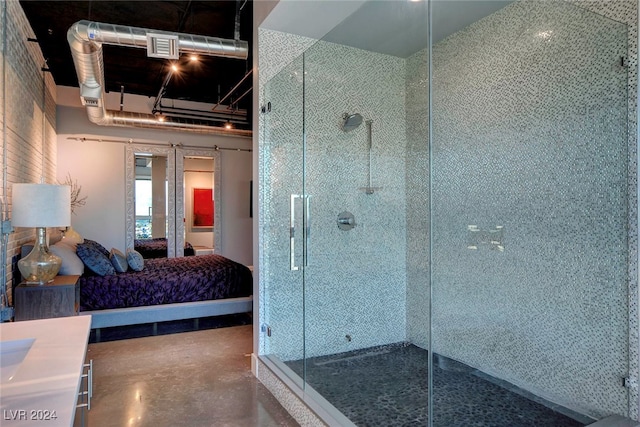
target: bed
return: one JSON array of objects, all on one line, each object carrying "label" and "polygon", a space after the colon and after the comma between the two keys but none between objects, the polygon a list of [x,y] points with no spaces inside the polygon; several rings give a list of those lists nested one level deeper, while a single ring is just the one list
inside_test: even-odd
[{"label": "bed", "polygon": [[87,272],[80,277],[80,315],[92,314],[92,328],[98,328],[196,318],[248,312],[252,311],[252,273],[249,268],[222,256],[213,254],[200,256],[171,258],[157,258],[145,260],[143,271],[131,271],[101,276]]},{"label": "bed", "polygon": [[252,292],[252,272],[245,266],[219,255],[212,254],[195,257],[173,258],[157,258],[145,260],[143,270],[101,276],[97,275],[82,275],[79,281],[81,292],[81,311],[110,309],[190,302],[251,296]]},{"label": "bed", "polygon": [[[253,308],[252,287],[253,278],[251,268],[217,254],[186,257],[144,259],[138,254],[141,271],[136,271],[131,267],[127,255],[123,261],[122,272],[116,273],[113,259],[116,248],[110,251],[95,241],[83,238],[83,243],[66,242],[62,239],[50,246],[50,251],[62,258],[62,265],[59,275],[79,275],[80,305],[80,315],[92,315],[92,329],[147,323],[153,323],[251,312]],[[23,245],[21,255],[26,256],[34,245]],[[107,264],[111,271],[95,272],[100,269],[94,263],[103,267]],[[89,247],[92,257],[85,256]],[[91,264],[94,270],[88,267],[87,263]]]},{"label": "bed", "polygon": [[[136,239],[134,241],[134,249],[140,253],[145,259],[158,258],[166,258],[168,253],[167,248],[167,238],[162,237],[160,238]],[[189,242],[185,242],[184,249],[184,256],[194,256],[195,252],[193,247]]]},{"label": "bed", "polygon": [[[58,274],[79,275],[80,299],[80,315],[91,315],[91,328],[96,329],[119,326],[171,321],[251,312],[253,308],[253,274],[251,268],[217,254],[172,258],[141,259],[144,265],[141,271],[134,271],[126,267],[126,272],[100,275],[91,270],[78,255],[77,246],[91,246],[111,264],[109,257],[111,252],[94,240],[84,239],[84,243],[67,243],[56,238],[56,243],[48,248],[62,259],[62,268]],[[21,249],[21,256],[25,256],[33,249],[33,244],[24,244]]]}]

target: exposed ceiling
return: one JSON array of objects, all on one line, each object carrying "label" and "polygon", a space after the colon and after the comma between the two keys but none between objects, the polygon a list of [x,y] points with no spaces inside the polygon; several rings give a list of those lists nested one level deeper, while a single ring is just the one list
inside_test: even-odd
[{"label": "exposed ceiling", "polygon": [[[179,61],[180,71],[173,76],[167,85],[163,99],[176,99],[206,103],[213,107],[238,84],[252,67],[251,51],[252,31],[252,0],[200,1],[111,1],[105,0],[45,1],[19,0],[34,32],[56,84],[66,86],[79,86],[67,38],[67,32],[73,23],[82,20],[215,37],[231,40],[235,38],[236,16],[239,16],[239,39],[249,42],[249,56],[246,60],[202,55],[196,63],[183,56]],[[147,57],[147,50],[107,45],[103,45],[105,92],[123,92],[156,98],[167,75],[170,60]],[[249,77],[235,89],[231,95],[215,112],[247,112],[247,124],[235,124],[240,129],[251,129],[251,92],[247,93],[253,80]],[[237,100],[232,109],[228,110],[225,106]]]},{"label": "exposed ceiling", "polygon": [[[251,68],[252,16],[252,0],[194,1],[131,1],[111,0],[43,1],[19,0],[35,34],[56,84],[66,86],[79,86],[67,38],[67,32],[71,25],[81,20],[230,39],[234,39],[236,34],[236,17],[239,17],[239,39],[249,43],[249,56],[246,60],[202,55],[198,62],[191,63],[185,55],[179,60],[180,72],[173,75],[164,87],[170,60],[149,58],[145,49],[103,45],[105,92],[111,92],[142,95],[155,99],[164,86],[163,100],[177,99],[208,104],[205,114],[223,97],[231,92],[229,98],[216,108],[216,113],[236,114],[235,128],[250,130],[252,113],[251,77],[243,79]],[[299,13],[295,20],[285,19],[287,27],[297,21],[307,32],[320,13],[327,16],[341,5],[350,6],[333,30],[323,36],[326,40],[388,54],[405,57],[426,46],[428,35],[426,2],[370,1],[337,2],[313,1],[294,1],[285,2],[293,6],[318,7],[315,13]],[[509,0],[467,0],[463,1],[433,1],[433,36],[436,41],[507,5]],[[215,126],[224,126],[224,120],[209,122]],[[233,108],[226,108],[232,102]]]}]

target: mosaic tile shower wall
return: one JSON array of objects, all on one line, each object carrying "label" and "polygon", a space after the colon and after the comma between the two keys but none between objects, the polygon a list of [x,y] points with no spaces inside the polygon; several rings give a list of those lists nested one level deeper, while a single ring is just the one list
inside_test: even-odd
[{"label": "mosaic tile shower wall", "polygon": [[[264,278],[266,304],[271,308],[276,301],[288,310],[268,310],[264,318],[273,332],[264,348],[285,360],[300,358],[303,344],[302,291],[305,298],[305,344],[307,356],[323,355],[405,340],[405,219],[404,166],[405,158],[404,61],[395,57],[377,54],[326,42],[318,42],[268,82],[265,88],[264,99],[271,103],[271,111],[268,115],[268,132],[263,145],[263,174],[270,177],[263,187],[265,220],[263,235],[270,251],[264,255],[268,265]],[[312,234],[309,249],[310,264],[305,271],[304,288],[300,271],[290,271],[289,232],[290,194],[302,194],[302,79],[305,75],[304,118],[306,141],[306,193],[310,195]],[[369,155],[366,125],[347,134],[341,130],[340,123],[345,112],[357,112],[373,122],[372,175],[373,185],[383,188],[370,195],[359,189],[367,185]],[[355,215],[357,226],[348,233],[337,228],[337,217],[341,211],[350,211]],[[302,201],[296,200],[296,224],[301,225]],[[302,263],[301,251],[296,250],[296,262]],[[301,239],[296,245],[302,247]]]},{"label": "mosaic tile shower wall", "polygon": [[[463,362],[557,402],[595,417],[627,413],[627,392],[620,379],[627,375],[628,306],[627,301],[627,70],[619,62],[627,53],[627,27],[622,24],[564,2],[517,2],[434,45],[432,169],[434,220],[433,287],[433,350]],[[504,252],[467,230],[473,224],[486,234],[497,226],[504,226]]]},{"label": "mosaic tile shower wall", "polygon": [[407,227],[406,231],[407,239],[406,258],[407,283],[406,292],[407,308],[406,312],[407,340],[421,348],[428,349],[428,344],[430,327],[429,320],[429,300],[430,296],[429,285],[430,276],[429,265],[429,193],[430,189],[428,139],[428,53],[425,49],[406,59],[406,92],[407,144],[406,179],[407,206],[406,215]]},{"label": "mosaic tile shower wall", "polygon": [[[406,235],[405,154],[406,143],[404,102],[405,88],[405,63],[399,58],[321,41],[305,52],[305,131],[307,136],[306,171],[307,193],[311,195],[312,231],[310,243],[311,263],[305,272],[306,357],[335,353],[405,340]],[[348,133],[340,128],[343,113],[357,113],[372,121],[371,168],[366,123]],[[357,226],[349,231],[341,231],[337,225],[338,214],[346,210],[354,215]],[[369,171],[372,186],[381,188],[369,195],[362,189],[368,185]]]},{"label": "mosaic tile shower wall", "polygon": [[318,41],[315,39],[268,29],[259,28],[259,42],[260,46],[259,55],[260,56],[259,63],[260,64],[259,77],[260,87],[262,87],[273,78],[294,61],[299,60],[301,55],[310,47]]}]

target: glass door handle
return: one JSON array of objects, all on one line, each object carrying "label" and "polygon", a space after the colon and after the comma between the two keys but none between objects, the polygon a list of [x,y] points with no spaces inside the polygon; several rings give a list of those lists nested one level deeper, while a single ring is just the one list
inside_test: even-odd
[{"label": "glass door handle", "polygon": [[303,257],[303,262],[305,267],[309,265],[309,261],[310,227],[310,195],[303,195],[291,194],[290,197],[290,271],[298,271],[300,267],[296,265],[295,254],[295,243],[296,227],[295,223],[296,203],[296,199],[304,199],[305,204],[304,209],[305,225],[304,223],[305,237]]},{"label": "glass door handle", "polygon": [[296,199],[304,197],[301,195],[291,194],[290,197],[290,271],[296,271],[300,268],[296,265],[295,258],[295,203]]},{"label": "glass door handle", "polygon": [[310,201],[311,195],[306,195],[302,197],[304,197],[305,201],[305,236],[304,259],[304,265],[306,268],[309,264],[309,256],[310,234],[311,227],[310,222]]}]

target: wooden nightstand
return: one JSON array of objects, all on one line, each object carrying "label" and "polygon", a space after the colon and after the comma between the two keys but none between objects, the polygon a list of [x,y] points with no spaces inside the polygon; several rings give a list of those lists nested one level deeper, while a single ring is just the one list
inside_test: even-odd
[{"label": "wooden nightstand", "polygon": [[60,275],[55,277],[53,281],[44,285],[28,285],[24,282],[20,284],[15,288],[14,300],[14,320],[17,321],[59,317],[72,316],[77,315],[79,311],[79,296],[80,288],[78,284],[79,275],[74,275],[64,276]]}]

